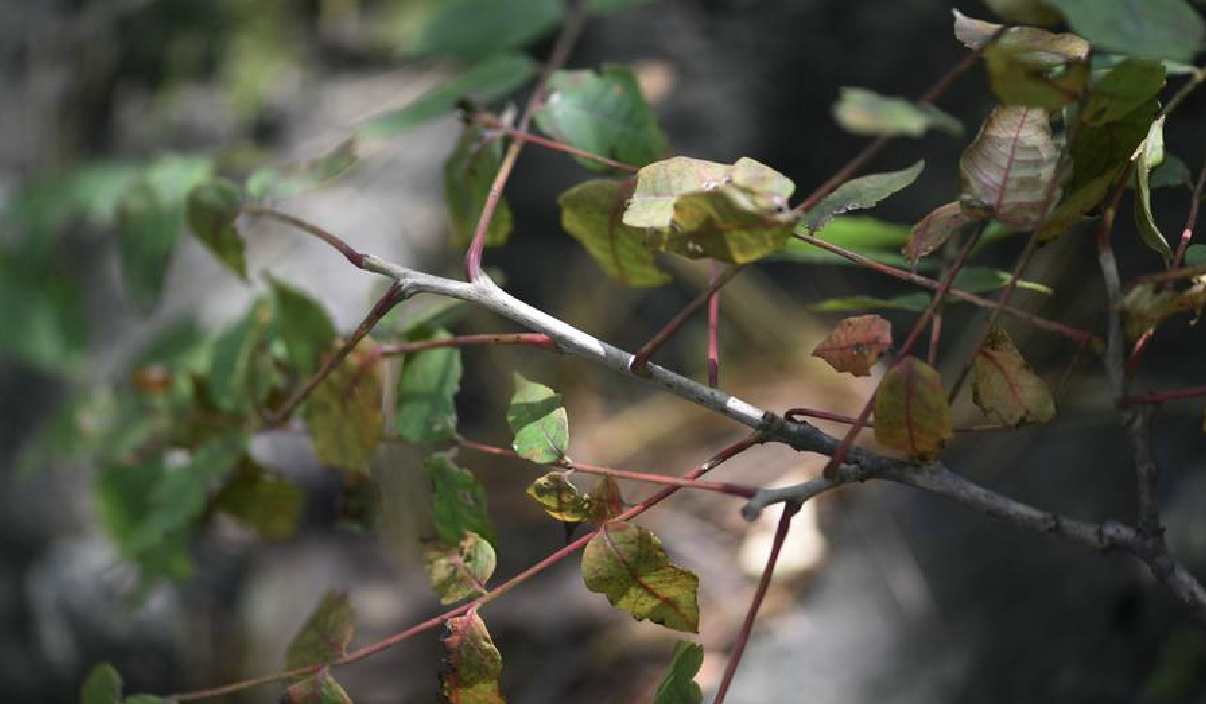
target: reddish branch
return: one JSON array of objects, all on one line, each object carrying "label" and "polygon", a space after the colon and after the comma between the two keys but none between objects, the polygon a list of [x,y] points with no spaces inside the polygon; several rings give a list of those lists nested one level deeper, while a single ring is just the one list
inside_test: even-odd
[{"label": "reddish branch", "polygon": [[474,121],[486,128],[506,135],[515,139],[525,141],[548,149],[565,153],[577,157],[594,161],[615,169],[635,173],[639,168],[595,153],[583,150],[561,142],[517,129],[503,123],[493,116],[486,114],[478,114],[473,117]]},{"label": "reddish branch", "polygon": [[1203,397],[1206,396],[1206,386],[1199,386],[1172,390],[1141,395],[1132,395],[1125,398],[1125,405],[1152,405],[1172,401]]},{"label": "reddish branch", "polygon": [[630,371],[638,375],[642,374],[647,366],[652,355],[662,347],[681,327],[685,321],[710,302],[719,291],[726,284],[740,271],[741,267],[734,266],[729,268],[717,277],[713,279],[707,290],[703,291],[648,341],[633,357],[629,366]]}]

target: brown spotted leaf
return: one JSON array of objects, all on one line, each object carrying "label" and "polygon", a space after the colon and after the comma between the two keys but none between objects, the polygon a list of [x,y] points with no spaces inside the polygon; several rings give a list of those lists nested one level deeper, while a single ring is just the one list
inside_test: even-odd
[{"label": "brown spotted leaf", "polygon": [[1030,423],[1044,423],[1054,419],[1056,412],[1054,401],[1044,381],[1031,369],[1003,329],[994,328],[974,359],[973,400],[989,419],[1010,426],[1017,426]]},{"label": "brown spotted leaf", "polygon": [[355,612],[345,592],[329,589],[292,641],[286,655],[286,669],[294,669],[314,665],[327,665],[343,656],[354,632]]},{"label": "brown spotted leaf", "polygon": [[842,319],[832,333],[818,344],[811,354],[826,361],[837,371],[850,373],[856,376],[869,376],[871,367],[891,345],[891,324],[880,316],[872,314]]},{"label": "brown spotted leaf", "polygon": [[448,655],[446,661],[450,669],[441,674],[442,693],[453,704],[505,704],[499,685],[499,679],[502,669],[501,655],[493,643],[484,623],[475,611],[470,611],[464,616],[450,619],[447,623],[448,630],[442,641]]},{"label": "brown spotted leaf", "polygon": [[[1040,108],[1019,106],[998,106],[986,120],[974,142],[964,152],[960,161],[961,183],[961,200],[965,208],[990,213],[1004,225],[1020,230],[1029,230],[1042,222],[1047,211],[1049,187],[1055,174],[1058,151],[1052,135],[1047,111]],[[1051,194],[1050,202],[1057,202],[1058,191]]]},{"label": "brown spotted leaf", "polygon": [[593,592],[604,594],[612,605],[631,614],[637,620],[649,620],[675,630],[697,633],[699,625],[697,594],[699,581],[696,575],[671,563],[658,538],[645,528],[621,521],[605,523],[587,545],[582,562],[582,572],[586,587]]},{"label": "brown spotted leaf", "polygon": [[496,554],[491,544],[473,532],[466,532],[458,545],[449,546],[440,541],[433,541],[424,547],[424,559],[428,576],[433,588],[440,597],[441,604],[452,604],[467,598],[482,595],[486,590],[485,585],[496,567]]},{"label": "brown spotted leaf", "polygon": [[382,387],[379,364],[374,357],[374,343],[367,339],[360,343],[314,391],[307,403],[304,416],[317,456],[323,464],[354,472],[365,472],[369,461],[381,438],[383,421],[382,406]]},{"label": "brown spotted leaf", "polygon": [[937,208],[926,216],[913,227],[903,249],[903,253],[911,264],[938,249],[961,227],[972,220],[958,202],[951,202]]},{"label": "brown spotted leaf", "polygon": [[578,523],[590,520],[593,510],[593,501],[570,482],[564,472],[551,472],[534,481],[527,489],[527,495],[539,503],[547,514],[557,520],[570,523]]},{"label": "brown spotted leaf", "polygon": [[939,372],[923,362],[911,356],[902,359],[886,373],[877,390],[875,401],[875,436],[879,443],[904,452],[916,459],[929,459],[936,455],[953,435],[949,408]]}]

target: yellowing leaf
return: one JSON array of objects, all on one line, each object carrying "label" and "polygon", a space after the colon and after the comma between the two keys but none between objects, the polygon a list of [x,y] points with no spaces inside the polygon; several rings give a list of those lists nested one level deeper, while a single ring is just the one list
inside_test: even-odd
[{"label": "yellowing leaf", "polygon": [[917,223],[911,231],[903,249],[904,256],[913,263],[939,248],[961,227],[972,220],[958,202],[952,202],[938,207]]},{"label": "yellowing leaf", "polygon": [[[983,125],[976,139],[964,152],[960,161],[962,188],[961,200],[986,209],[1004,225],[1022,230],[1030,229],[1038,225],[1046,214],[1048,190],[1054,177],[1058,151],[1052,138],[1047,111],[1040,108],[1013,106],[1001,106],[996,108]],[[1051,202],[1055,201],[1057,194],[1053,192]]]},{"label": "yellowing leaf", "polygon": [[886,373],[877,390],[875,401],[875,434],[877,441],[884,445],[904,452],[916,459],[929,459],[936,455],[953,435],[949,408],[939,372],[923,362],[910,356],[902,359]]},{"label": "yellowing leaf", "polygon": [[424,559],[428,576],[433,588],[440,597],[441,604],[451,604],[466,598],[478,596],[486,592],[485,585],[493,573],[496,566],[496,554],[490,543],[473,532],[467,532],[458,545],[449,546],[441,542],[429,543],[424,549]]},{"label": "yellowing leaf", "polygon": [[823,359],[839,372],[848,372],[856,376],[869,376],[871,367],[891,345],[891,326],[887,320],[877,315],[865,315],[841,320],[833,332],[815,347],[812,355]]},{"label": "yellowing leaf", "polygon": [[694,680],[702,665],[705,651],[701,645],[685,641],[679,641],[676,645],[672,661],[665,677],[659,687],[655,696],[654,704],[700,704],[702,697],[701,687]]},{"label": "yellowing leaf", "polygon": [[645,287],[659,286],[669,281],[670,277],[657,267],[653,249],[645,245],[646,235],[645,230],[623,224],[622,217],[631,186],[624,182],[608,180],[592,180],[580,184],[564,192],[559,198],[562,227],[585,247],[588,253],[604,272],[617,279],[626,286]]},{"label": "yellowing leaf", "polygon": [[835,119],[846,131],[861,135],[901,135],[919,137],[932,128],[941,129],[956,135],[962,134],[962,125],[954,118],[929,105],[919,106],[904,98],[882,96],[870,90],[854,87],[842,87],[839,99],[833,109]]},{"label": "yellowing leaf", "polygon": [[534,481],[527,489],[527,495],[539,503],[546,513],[553,518],[562,522],[575,523],[585,522],[592,517],[592,500],[581,492],[571,483],[563,472],[551,472]]},{"label": "yellowing leaf", "polygon": [[314,391],[308,401],[304,413],[309,433],[319,460],[324,464],[353,472],[364,472],[381,438],[383,421],[382,408],[382,389],[378,362],[374,357],[375,344],[365,338]]},{"label": "yellowing leaf", "polygon": [[514,376],[515,391],[506,414],[508,423],[514,435],[513,448],[520,456],[537,463],[551,463],[562,459],[568,450],[569,438],[568,417],[562,405],[560,396],[547,387],[527,380],[516,372]]},{"label": "yellowing leaf", "polygon": [[1053,68],[1034,64],[1018,59],[1019,55],[1005,46],[996,43],[985,50],[984,55],[989,74],[992,90],[1004,104],[1037,107],[1049,110],[1056,110],[1069,103],[1078,100],[1085,90],[1090,78],[1090,68],[1087,61],[1079,60]]},{"label": "yellowing leaf", "polygon": [[582,563],[582,573],[587,588],[596,593],[604,594],[612,605],[629,613],[638,620],[649,620],[675,630],[696,633],[699,626],[699,612],[697,600],[698,577],[670,562],[658,538],[646,529],[624,522],[612,521],[603,525],[598,533],[587,545]]},{"label": "yellowing leaf", "polygon": [[448,630],[442,641],[448,654],[446,662],[451,670],[441,674],[442,693],[453,704],[505,704],[498,684],[502,669],[501,655],[493,643],[484,623],[475,611],[471,610],[464,616],[450,619],[447,623]]},{"label": "yellowing leaf", "polygon": [[[1017,61],[1033,66],[1050,69],[1071,62],[1085,60],[1091,47],[1089,43],[1079,36],[1070,33],[1058,34],[1031,27],[1012,27],[1005,30],[994,44],[1011,53]],[[953,9],[955,37],[969,49],[980,49],[1001,29],[1001,25],[971,18]]]},{"label": "yellowing leaf", "polygon": [[1044,423],[1054,419],[1056,412],[1054,401],[1045,383],[1028,365],[1005,332],[998,327],[991,331],[974,360],[973,399],[987,417],[996,422],[1011,426],[1033,423]]},{"label": "yellowing leaf", "polygon": [[212,506],[258,532],[265,539],[284,539],[294,534],[300,518],[304,497],[302,489],[296,484],[268,471],[249,457],[245,456],[239,460],[239,464],[234,474],[213,499]]},{"label": "yellowing leaf", "polygon": [[314,676],[302,680],[290,686],[283,694],[280,700],[281,704],[352,704],[352,700],[330,673],[324,670]]},{"label": "yellowing leaf", "polygon": [[292,640],[286,655],[286,669],[294,669],[314,665],[326,665],[342,657],[353,635],[355,624],[355,612],[345,592],[330,589],[324,595],[315,609]]}]

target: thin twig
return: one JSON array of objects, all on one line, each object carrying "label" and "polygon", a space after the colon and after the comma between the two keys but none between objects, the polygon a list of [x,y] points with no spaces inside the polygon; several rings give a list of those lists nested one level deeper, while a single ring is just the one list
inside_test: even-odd
[{"label": "thin twig", "polygon": [[513,333],[511,334],[479,334],[456,336],[450,338],[378,345],[375,351],[377,356],[386,357],[404,355],[433,349],[487,345],[509,345],[530,346],[556,350],[556,343],[546,335],[537,333]]},{"label": "thin twig", "polygon": [[[715,388],[719,387],[719,346],[718,342],[720,309],[720,291],[717,287],[709,299],[707,346],[708,382],[710,387]],[[718,263],[713,260],[710,264],[710,288],[715,287],[719,279],[720,272]]]},{"label": "thin twig", "polygon": [[615,169],[635,173],[639,168],[598,154],[580,149],[564,143],[506,125],[493,116],[486,114],[480,114],[473,117],[477,123],[490,130],[496,131],[518,140],[525,141],[542,147],[599,163]]},{"label": "thin twig", "polygon": [[642,374],[647,367],[652,356],[657,351],[680,329],[683,324],[701,308],[708,304],[719,291],[724,286],[742,269],[738,266],[733,266],[724,271],[719,277],[714,278],[707,289],[702,292],[685,307],[647,342],[633,357],[630,369],[634,374]]}]

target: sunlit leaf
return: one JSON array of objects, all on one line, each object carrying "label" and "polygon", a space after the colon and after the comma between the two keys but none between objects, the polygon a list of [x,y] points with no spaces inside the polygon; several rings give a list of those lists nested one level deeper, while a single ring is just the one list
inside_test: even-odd
[{"label": "sunlit leaf", "polygon": [[952,202],[938,207],[916,224],[909,234],[903,250],[904,255],[909,261],[914,262],[939,248],[956,232],[971,219],[958,202]]},{"label": "sunlit leaf", "polygon": [[856,87],[842,87],[839,99],[833,109],[835,119],[843,128],[852,133],[863,135],[900,135],[918,137],[930,129],[940,129],[955,135],[962,134],[962,126],[957,119],[929,105],[918,105],[904,98],[882,96],[870,90]]},{"label": "sunlit leaf", "polygon": [[489,517],[485,490],[470,471],[457,466],[447,454],[440,453],[429,456],[424,463],[424,470],[431,488],[431,510],[434,527],[438,538],[446,545],[459,545],[467,533],[474,533],[493,543],[495,533]]},{"label": "sunlit leaf", "polygon": [[966,208],[969,202],[982,206],[1003,224],[1023,230],[1033,228],[1043,220],[1049,201],[1054,204],[1059,192],[1050,193],[1059,152],[1052,138],[1047,112],[1037,107],[1000,106],[987,118],[976,139],[964,152],[960,161],[962,192],[961,200]]},{"label": "sunlit leaf", "polygon": [[593,511],[593,501],[569,481],[564,472],[550,472],[534,481],[527,489],[526,494],[539,503],[546,513],[554,519],[564,522],[575,523],[584,522],[591,519]]},{"label": "sunlit leaf", "polygon": [[854,210],[868,209],[890,196],[912,184],[924,168],[924,161],[919,161],[912,166],[900,171],[865,176],[853,179],[845,183],[820,201],[817,205],[804,214],[798,225],[800,229],[812,234],[823,228],[838,215]]},{"label": "sunlit leaf", "polygon": [[381,376],[374,343],[367,339],[361,342],[330,374],[312,393],[304,408],[305,421],[319,461],[326,465],[352,472],[365,472],[369,461],[381,438],[383,421]]},{"label": "sunlit leaf", "polygon": [[192,231],[219,261],[245,281],[247,277],[243,240],[235,225],[243,200],[242,188],[227,179],[217,178],[198,185],[189,192],[187,200],[187,220]]},{"label": "sunlit leaf", "polygon": [[927,364],[909,355],[892,366],[883,378],[876,393],[874,416],[876,439],[880,444],[901,451],[916,459],[929,459],[936,455],[953,435],[948,403],[939,373]]},{"label": "sunlit leaf", "polygon": [[120,704],[122,699],[122,679],[116,670],[111,664],[106,662],[94,666],[82,684],[80,692],[80,704]]},{"label": "sunlit leaf", "polygon": [[1160,117],[1151,126],[1143,144],[1139,150],[1135,165],[1136,180],[1134,216],[1137,228],[1145,244],[1161,255],[1166,264],[1172,259],[1172,250],[1156,222],[1152,210],[1149,178],[1151,171],[1164,160],[1164,139],[1163,134],[1164,118]]},{"label": "sunlit leaf", "polygon": [[308,190],[320,187],[348,171],[358,160],[356,137],[343,141],[330,151],[311,160],[285,168],[267,167],[258,169],[249,176],[245,185],[248,196],[255,199],[268,198],[286,198]]},{"label": "sunlit leaf", "polygon": [[501,655],[492,641],[484,623],[474,609],[463,616],[447,620],[447,631],[442,640],[447,653],[446,663],[450,669],[441,674],[442,694],[453,704],[505,704],[499,685],[502,668]]},{"label": "sunlit leaf", "polygon": [[473,61],[493,56],[502,51],[522,47],[556,27],[564,14],[564,3],[560,0],[442,0],[421,5],[414,29],[401,48],[409,54],[446,56],[465,61]]},{"label": "sunlit leaf", "polygon": [[495,550],[491,544],[473,532],[466,532],[458,544],[449,545],[435,540],[424,547],[424,560],[430,583],[440,598],[441,604],[452,604],[467,598],[479,596],[486,591],[485,585],[493,573],[496,565]]},{"label": "sunlit leaf", "polygon": [[1054,401],[1045,383],[1026,362],[1005,331],[994,327],[976,355],[973,367],[973,400],[990,420],[1010,426],[1016,426],[1029,423],[1044,423],[1054,419],[1056,412]]},{"label": "sunlit leaf", "polygon": [[568,416],[562,406],[561,397],[547,387],[527,380],[516,372],[514,376],[515,391],[506,414],[508,423],[514,435],[513,448],[520,456],[538,463],[551,463],[562,459],[568,450],[569,438]]},{"label": "sunlit leaf", "polygon": [[696,575],[671,563],[658,538],[646,529],[626,522],[612,521],[603,525],[587,545],[582,562],[582,573],[587,588],[593,592],[604,594],[612,605],[631,614],[637,620],[649,620],[672,629],[693,633],[698,632],[699,618],[697,595],[699,581]]},{"label": "sunlit leaf", "polygon": [[877,315],[867,315],[842,319],[833,331],[813,349],[812,355],[825,360],[837,371],[850,373],[856,376],[869,376],[871,367],[892,345],[891,325],[887,320]]},{"label": "sunlit leaf", "polygon": [[671,278],[655,265],[654,252],[646,246],[644,230],[624,225],[621,218],[632,186],[624,182],[608,180],[592,180],[580,184],[563,193],[558,200],[561,210],[562,227],[582,244],[601,269],[627,286],[642,287],[660,286]]},{"label": "sunlit leaf", "polygon": [[701,645],[685,641],[677,641],[673,657],[667,672],[655,695],[654,704],[700,704],[702,700],[701,687],[694,680],[702,665],[705,651]]},{"label": "sunlit leaf", "polygon": [[316,665],[326,665],[342,657],[354,633],[356,614],[346,592],[331,589],[326,592],[292,640],[286,652],[286,669],[293,669]]},{"label": "sunlit leaf", "polygon": [[222,333],[215,343],[208,376],[208,389],[213,402],[223,410],[236,411],[246,407],[256,393],[255,384],[259,380],[255,379],[255,356],[265,351],[263,347],[272,323],[272,310],[268,300],[261,299],[254,301],[245,317]]},{"label": "sunlit leaf", "polygon": [[229,515],[255,531],[264,539],[279,540],[292,536],[296,531],[301,515],[305,495],[298,485],[269,471],[248,457],[242,457],[233,475],[213,499],[213,508]]},{"label": "sunlit leaf", "polygon": [[[1031,27],[1011,27],[1002,32],[995,44],[1010,54],[1014,60],[1037,68],[1052,69],[1070,62],[1083,61],[1088,55],[1091,46],[1082,37],[1069,33],[1058,34]],[[968,48],[975,50],[983,47],[1001,30],[1002,25],[971,18],[954,9],[954,31],[956,38]]]},{"label": "sunlit leaf", "polygon": [[1165,83],[1166,70],[1160,62],[1148,60],[1129,58],[1113,67],[1092,88],[1084,106],[1078,113],[1079,122],[1089,125],[1100,125],[1121,119],[1157,95]]},{"label": "sunlit leaf", "polygon": [[[481,127],[469,126],[464,129],[455,149],[444,164],[444,195],[452,230],[454,247],[463,248],[471,241],[503,157],[502,140],[496,135],[489,137]],[[512,213],[505,198],[500,198],[486,233],[486,246],[498,246],[504,244],[513,227]]]},{"label": "sunlit leaf", "polygon": [[[908,262],[899,253],[910,232],[908,227],[866,216],[846,215],[834,219],[820,230],[815,236],[840,247],[857,253],[879,262],[902,266]],[[850,260],[793,237],[787,241],[783,249],[776,253],[776,258],[809,263],[853,265]]]},{"label": "sunlit leaf", "polygon": [[281,704],[353,704],[351,699],[343,688],[326,670],[322,670],[317,675],[306,678],[290,686],[283,694],[280,701]]},{"label": "sunlit leaf", "polygon": [[[533,116],[540,129],[555,139],[585,151],[605,156],[630,165],[640,167],[664,157],[668,147],[666,138],[657,123],[654,113],[646,102],[633,72],[622,66],[606,65],[597,73],[587,70],[559,71],[550,78],[547,96],[542,107]],[[579,163],[590,170],[608,172],[611,168],[590,159],[576,158]]]},{"label": "sunlit leaf", "polygon": [[290,364],[304,377],[316,372],[320,365],[320,355],[331,348],[337,336],[335,327],[323,306],[316,300],[300,289],[273,277],[269,277],[277,331],[284,345]]},{"label": "sunlit leaf", "polygon": [[1129,55],[1189,62],[1201,48],[1206,34],[1206,28],[1200,15],[1182,0],[1112,0],[1106,3],[1099,0],[1043,0],[1048,4],[1063,13],[1072,29],[1099,48]]},{"label": "sunlit leaf", "polygon": [[864,296],[835,297],[808,306],[810,310],[818,312],[840,312],[871,309],[895,309],[919,312],[924,311],[929,305],[931,300],[929,294],[919,292],[887,298]]},{"label": "sunlit leaf", "polygon": [[[394,415],[394,426],[401,436],[414,443],[438,443],[451,439],[456,433],[457,416],[454,398],[459,389],[462,370],[460,349],[452,348],[439,348],[406,355],[398,383],[397,411]],[[436,340],[449,339],[451,335],[441,329],[427,339]]]}]

